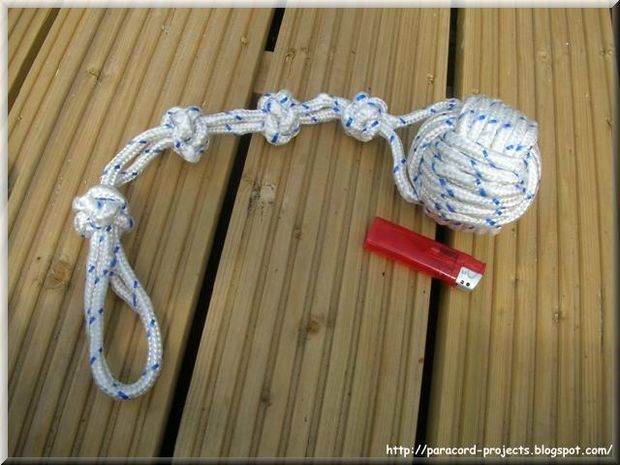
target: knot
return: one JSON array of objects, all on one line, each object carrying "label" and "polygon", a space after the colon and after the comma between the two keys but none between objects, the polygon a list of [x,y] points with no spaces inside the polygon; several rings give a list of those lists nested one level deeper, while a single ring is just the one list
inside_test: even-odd
[{"label": "knot", "polygon": [[83,197],[76,197],[73,201],[73,209],[75,213],[74,225],[76,230],[83,236],[89,238],[97,231],[109,231],[112,226],[116,226],[122,231],[129,231],[133,226],[133,221],[128,212],[127,202],[125,198],[118,190],[111,186],[105,185],[99,185],[92,187]]},{"label": "knot", "polygon": [[360,141],[367,142],[374,138],[380,131],[384,116],[387,112],[387,104],[382,100],[375,97],[370,97],[366,92],[359,92],[354,98],[344,109],[342,113],[341,120],[342,125],[346,133]]},{"label": "knot", "polygon": [[209,141],[208,129],[201,108],[194,106],[187,107],[174,107],[168,110],[163,117],[161,125],[172,130],[173,145],[172,149],[187,161],[194,163],[198,162],[208,147]]},{"label": "knot", "polygon": [[274,94],[266,93],[260,98],[257,106],[265,115],[262,132],[268,142],[275,145],[281,145],[287,143],[299,133],[301,127],[301,123],[299,107],[299,102],[292,98],[291,93],[287,90],[281,90]]},{"label": "knot", "polygon": [[437,112],[423,123],[412,145],[407,162],[409,177],[420,202],[424,205],[426,212],[438,222],[454,229],[496,233],[502,226],[519,218],[532,202],[538,190],[540,179],[540,155],[537,143],[538,128],[536,123],[517,110],[501,101],[483,96],[473,96],[466,99],[464,103],[448,101],[447,110]]}]

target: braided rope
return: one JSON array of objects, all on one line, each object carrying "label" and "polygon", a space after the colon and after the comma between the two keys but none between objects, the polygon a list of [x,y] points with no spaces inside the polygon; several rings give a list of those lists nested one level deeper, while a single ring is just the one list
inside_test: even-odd
[{"label": "braided rope", "polygon": [[[518,111],[500,101],[481,96],[471,96],[464,101],[448,99],[402,116],[389,115],[385,101],[362,92],[350,100],[322,93],[310,101],[300,103],[285,90],[261,96],[256,110],[239,109],[205,116],[199,107],[173,107],[165,113],[159,127],[147,130],[128,143],[105,168],[99,185],[91,188],[84,196],[74,199],[75,228],[82,236],[90,239],[84,298],[86,325],[90,346],[89,360],[95,382],[103,392],[119,400],[134,399],[149,390],[161,370],[162,360],[161,332],[149,297],[129,265],[120,241],[121,234],[134,227],[126,200],[117,188],[137,177],[153,159],[166,149],[172,149],[187,161],[196,163],[207,149],[210,135],[228,133],[238,135],[261,132],[270,144],[281,145],[290,141],[299,133],[302,126],[338,120],[347,134],[365,143],[380,135],[389,143],[393,158],[393,177],[399,193],[408,201],[421,204],[428,215],[438,222],[454,229],[496,234],[502,226],[519,218],[531,203],[537,192],[540,179],[540,155],[537,145],[537,124]],[[122,383],[111,374],[104,355],[103,340],[104,301],[110,284],[116,293],[138,314],[145,329],[148,345],[147,362],[140,378],[131,384]],[[407,157],[396,129],[424,121],[413,141]]]}]

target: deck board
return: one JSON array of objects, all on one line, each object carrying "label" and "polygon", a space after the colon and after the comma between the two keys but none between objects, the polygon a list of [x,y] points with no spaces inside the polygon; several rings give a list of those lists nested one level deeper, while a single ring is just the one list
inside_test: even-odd
[{"label": "deck board", "polygon": [[[166,153],[126,190],[137,228],[124,239],[129,259],[151,296],[162,327],[165,350],[163,372],[151,393],[133,402],[116,402],[99,392],[92,382],[87,360],[82,307],[85,258],[88,244],[72,230],[71,199],[96,183],[104,166],[124,143],[136,134],[159,123],[163,111],[173,105],[200,104],[207,112],[248,105],[270,23],[272,10],[74,10],[61,10],[33,63],[9,116],[9,453],[13,456],[152,456],[158,453],[186,340],[238,142],[234,137],[215,140],[205,160],[191,166],[172,153]],[[107,308],[106,334],[107,356],[113,371],[133,380],[141,370],[145,348],[143,329],[129,310],[114,299]]]},{"label": "deck board", "polygon": [[613,247],[611,100],[613,70],[611,22],[608,10],[464,10],[459,12],[456,78],[458,96],[479,92],[496,96],[515,106],[540,122],[539,142],[542,154],[542,181],[538,199],[521,220],[508,226],[496,238],[450,233],[448,243],[488,263],[487,274],[472,296],[444,289],[440,297],[429,419],[429,445],[534,446],[608,446],[611,440],[611,386]]},{"label": "deck board", "polygon": [[[387,443],[412,444],[415,438],[426,334],[430,279],[363,250],[362,243],[371,220],[379,214],[432,237],[436,226],[416,207],[402,201],[392,181],[389,149],[380,141],[363,144],[345,136],[336,123],[304,129],[294,141],[283,147],[269,147],[260,134],[253,136],[228,231],[175,450],[175,456],[384,456]],[[299,100],[309,99],[322,91],[349,97],[361,89],[385,98],[392,113],[405,112],[444,97],[446,83],[449,22],[449,10],[286,10],[265,84],[266,89],[289,88]]]}]

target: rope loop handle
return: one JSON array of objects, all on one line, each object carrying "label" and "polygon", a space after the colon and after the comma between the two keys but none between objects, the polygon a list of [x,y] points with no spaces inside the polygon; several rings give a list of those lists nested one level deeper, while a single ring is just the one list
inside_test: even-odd
[{"label": "rope loop handle", "polygon": [[[197,163],[208,148],[210,137],[216,134],[235,134],[261,133],[270,144],[282,145],[296,137],[304,126],[339,120],[346,134],[366,143],[379,136],[386,140],[392,152],[392,172],[397,189],[405,200],[422,205],[424,211],[436,221],[449,227],[479,233],[497,234],[503,225],[518,219],[530,205],[537,193],[540,181],[540,153],[537,145],[538,125],[519,111],[496,99],[475,95],[464,100],[447,99],[401,116],[389,115],[387,105],[382,99],[360,92],[350,100],[323,93],[306,102],[298,102],[287,89],[261,96],[256,110],[240,109],[207,115],[197,106],[173,107],[163,115],[160,126],[147,130],[129,142],[105,168],[99,184],[73,201],[75,230],[90,241],[85,284],[84,307],[89,347],[89,361],[95,382],[102,391],[119,400],[133,399],[149,391],[161,371],[163,354],[161,333],[150,298],[128,263],[120,240],[121,234],[134,228],[127,201],[118,188],[137,177],[155,157],[169,148],[189,162]],[[147,361],[140,378],[130,384],[122,383],[111,374],[104,355],[103,338],[104,302],[109,286],[138,314],[144,328],[148,345]],[[407,155],[396,130],[423,121]]]}]

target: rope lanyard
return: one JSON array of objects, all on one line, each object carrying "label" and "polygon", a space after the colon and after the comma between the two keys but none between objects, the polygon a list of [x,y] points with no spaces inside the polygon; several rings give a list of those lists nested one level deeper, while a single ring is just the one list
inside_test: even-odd
[{"label": "rope lanyard", "polygon": [[[538,190],[540,179],[540,154],[537,144],[537,123],[499,100],[477,95],[464,100],[448,99],[402,116],[389,115],[385,101],[361,92],[351,100],[322,93],[303,104],[294,99],[287,90],[261,96],[256,110],[241,109],[206,115],[196,106],[172,108],[165,113],[159,127],[147,130],[129,142],[106,167],[98,185],[73,201],[76,231],[90,240],[84,296],[86,325],[90,345],[89,358],[94,380],[101,390],[116,399],[125,400],[136,398],[152,387],[162,367],[162,348],[161,333],[150,298],[135,275],[125,255],[120,239],[122,233],[131,229],[134,224],[125,198],[117,188],[134,179],[164,150],[171,149],[189,162],[196,163],[207,149],[211,135],[262,133],[269,144],[280,145],[287,143],[299,133],[302,126],[338,120],[347,134],[365,143],[380,135],[388,142],[392,153],[394,182],[404,200],[422,205],[426,214],[436,221],[453,229],[495,234],[506,224],[518,219],[532,202]],[[130,385],[113,378],[104,356],[103,339],[104,302],[109,285],[139,315],[146,332],[148,351],[146,366],[139,379]],[[396,130],[423,121],[407,155]]]}]

